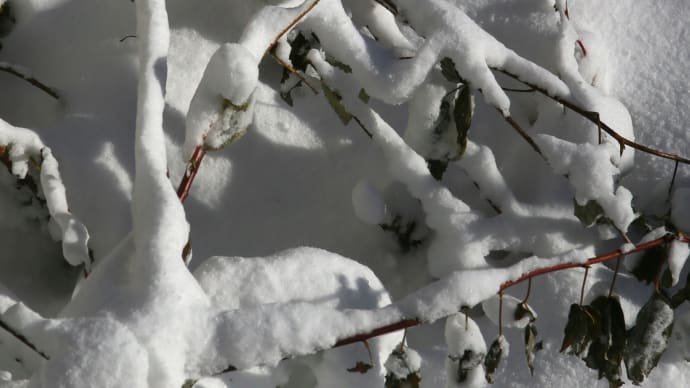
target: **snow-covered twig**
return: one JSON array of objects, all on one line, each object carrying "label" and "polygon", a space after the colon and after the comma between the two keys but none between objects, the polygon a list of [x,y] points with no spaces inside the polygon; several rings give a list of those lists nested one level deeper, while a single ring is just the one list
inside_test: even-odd
[{"label": "snow-covered twig", "polygon": [[11,334],[11,335],[29,348],[41,357],[46,360],[50,360],[50,357],[44,352],[38,349],[35,344],[30,341],[22,334],[18,331],[13,328],[9,325],[0,317],[0,328]]},{"label": "snow-covered twig", "polygon": [[621,135],[617,131],[601,120],[599,114],[596,112],[587,111],[566,97],[552,92],[531,82],[523,80],[519,76],[504,69],[496,68],[494,69],[520,82],[559,103],[595,124],[615,139],[620,145],[622,150],[624,146],[628,146],[646,153],[685,164],[690,164],[690,159],[682,156],[651,148],[633,141]]}]

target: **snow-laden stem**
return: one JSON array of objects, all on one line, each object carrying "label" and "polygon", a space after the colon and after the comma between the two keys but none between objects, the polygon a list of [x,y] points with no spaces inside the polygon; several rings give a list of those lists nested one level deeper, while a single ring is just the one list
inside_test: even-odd
[{"label": "snow-laden stem", "polygon": [[[665,244],[674,239],[686,243],[690,243],[690,236],[683,234],[677,236],[669,235],[639,245],[633,249],[625,253],[618,250],[607,253],[603,255],[591,258],[585,262],[571,263],[567,263],[535,269],[515,279],[505,282],[500,286],[499,295],[509,288],[513,286],[536,277],[550,273],[573,268],[585,268],[586,273],[591,265],[619,258],[625,255],[632,253],[645,251]],[[426,323],[423,319],[404,319],[398,322],[380,327],[367,332],[343,338],[337,341],[334,347],[342,346],[353,343],[362,341],[393,332]]]}]

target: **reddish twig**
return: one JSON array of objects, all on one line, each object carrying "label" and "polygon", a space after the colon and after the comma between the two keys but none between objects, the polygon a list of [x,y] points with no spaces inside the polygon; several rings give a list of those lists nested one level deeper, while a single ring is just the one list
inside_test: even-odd
[{"label": "reddish twig", "polygon": [[500,68],[493,68],[510,77],[515,79],[529,87],[533,88],[542,94],[550,98],[582,116],[597,125],[616,140],[621,145],[621,150],[626,146],[628,146],[649,154],[686,164],[690,164],[690,159],[674,154],[659,150],[640,144],[628,139],[621,135],[604,122],[600,120],[598,112],[591,112],[584,109],[562,97],[550,93],[545,89],[526,81],[522,80],[518,76]]},{"label": "reddish twig", "polygon": [[198,145],[195,149],[186,167],[185,173],[177,189],[177,195],[181,202],[184,202],[188,196],[195,177],[197,174],[206,153],[206,151],[202,145]]},{"label": "reddish twig", "polygon": [[312,4],[303,11],[286,27],[278,34],[268,48],[267,47],[266,53],[270,53],[276,46],[281,38],[286,34],[302,19],[318,4],[320,0],[314,0]]},{"label": "reddish twig", "polygon": [[499,110],[499,112],[506,122],[510,124],[511,126],[534,150],[536,152],[542,157],[542,159],[546,160],[541,150],[534,140],[530,137],[528,133],[510,116],[504,116]]},{"label": "reddish twig", "polygon": [[405,329],[419,325],[422,321],[415,319],[406,319],[398,322],[380,327],[369,332],[356,335],[338,340],[333,347],[335,348],[363,341],[386,334]]}]

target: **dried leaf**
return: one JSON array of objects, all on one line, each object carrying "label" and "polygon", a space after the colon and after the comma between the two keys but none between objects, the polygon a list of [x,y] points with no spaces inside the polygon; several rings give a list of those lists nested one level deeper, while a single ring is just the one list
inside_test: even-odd
[{"label": "dried leaf", "polygon": [[569,353],[577,355],[581,355],[586,350],[593,338],[594,332],[600,323],[599,313],[589,306],[583,306],[576,304],[572,304],[569,311],[568,320],[564,332],[564,337],[560,352],[570,349]]},{"label": "dried leaf", "polygon": [[599,372],[599,378],[605,377],[609,382],[611,386],[617,387],[623,384],[620,378],[621,364],[626,343],[626,334],[624,317],[618,298],[612,297],[600,296],[592,302],[591,307],[595,309],[599,312],[601,318],[600,325],[596,326],[597,330],[593,333],[592,342],[584,359],[587,366]]},{"label": "dried leaf", "polygon": [[459,364],[457,374],[457,382],[465,382],[470,371],[480,366],[486,355],[482,353],[476,353],[469,349],[464,351],[462,358],[457,359],[451,356],[448,357],[455,361],[459,361]]},{"label": "dried leaf", "polygon": [[485,375],[487,382],[492,383],[494,382],[494,375],[503,357],[508,355],[508,343],[503,335],[499,335],[492,343],[487,353],[486,357],[484,361],[485,371]]},{"label": "dried leaf", "polygon": [[628,377],[634,384],[641,384],[655,366],[664,352],[667,348],[674,324],[674,312],[667,299],[656,293],[642,308],[637,315],[635,326],[628,332],[627,346],[624,352],[624,360]]},{"label": "dried leaf", "polygon": [[364,374],[366,373],[373,367],[371,364],[362,362],[363,361],[358,361],[354,367],[346,369],[349,372]]},{"label": "dried leaf", "polygon": [[543,345],[542,341],[537,341],[537,337],[538,333],[534,322],[531,322],[526,326],[524,335],[525,345],[525,350],[527,362],[529,368],[532,375],[534,374],[534,367],[535,353],[543,349]]},{"label": "dried leaf", "polygon": [[585,227],[590,227],[596,223],[604,214],[603,208],[594,200],[590,200],[584,205],[579,205],[574,199],[574,214],[581,222]]}]

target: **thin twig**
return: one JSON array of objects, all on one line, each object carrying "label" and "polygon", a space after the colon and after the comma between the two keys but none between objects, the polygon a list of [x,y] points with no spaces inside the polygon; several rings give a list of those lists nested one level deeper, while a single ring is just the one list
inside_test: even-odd
[{"label": "thin twig", "polygon": [[530,296],[532,287],[532,278],[528,279],[527,291],[525,296],[523,300],[522,301],[523,304],[527,302]]},{"label": "thin twig", "polygon": [[538,145],[534,141],[520,125],[510,116],[503,116],[499,109],[499,113],[503,117],[505,121],[509,123],[518,133],[542,158],[542,159],[546,160],[546,159]]},{"label": "thin twig", "polygon": [[585,270],[584,274],[583,279],[580,296],[580,303],[578,303],[582,306],[584,303],[584,295],[586,284],[587,279],[590,267],[591,266],[584,266]]},{"label": "thin twig", "polygon": [[302,19],[318,4],[320,0],[314,0],[313,3],[302,12],[286,27],[277,35],[271,45],[267,48],[266,53],[270,53],[277,45],[279,40],[286,34]]},{"label": "thin twig", "polygon": [[617,259],[615,268],[614,272],[609,291],[608,295],[609,299],[612,296],[615,286],[616,279],[619,272],[622,256],[619,256]]},{"label": "thin twig", "polygon": [[198,145],[195,149],[188,163],[183,177],[177,189],[177,195],[181,202],[184,202],[188,196],[195,177],[200,167],[206,153],[206,151],[202,145]]},{"label": "thin twig", "polygon": [[675,181],[678,169],[678,166],[679,162],[675,160],[675,164],[671,182],[670,183],[668,191],[668,198],[670,201],[672,191]]},{"label": "thin twig", "polygon": [[600,120],[597,112],[591,112],[584,109],[562,97],[550,93],[545,89],[526,81],[522,80],[516,75],[509,72],[503,69],[494,68],[494,70],[499,71],[519,81],[527,86],[531,87],[546,96],[561,104],[565,107],[579,114],[594,123],[600,125],[603,130],[610,135],[624,148],[624,146],[629,146],[643,152],[667,159],[673,160],[685,164],[690,164],[690,159],[684,157],[659,150],[637,143],[626,138],[618,133],[604,122]]},{"label": "thin twig", "polygon": [[59,96],[56,91],[52,88],[39,81],[33,77],[29,75],[24,73],[16,68],[6,63],[0,63],[0,71],[2,71],[17,77],[27,82],[57,100],[60,100]]},{"label": "thin twig", "polygon": [[417,319],[406,319],[398,322],[383,326],[366,333],[356,335],[338,340],[333,347],[340,347],[354,343],[359,342],[375,337],[419,325],[421,321]]},{"label": "thin twig", "polygon": [[14,337],[36,353],[46,360],[50,360],[50,357],[45,353],[41,351],[31,342],[23,335],[11,327],[5,322],[0,318],[0,327],[9,333]]}]

